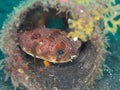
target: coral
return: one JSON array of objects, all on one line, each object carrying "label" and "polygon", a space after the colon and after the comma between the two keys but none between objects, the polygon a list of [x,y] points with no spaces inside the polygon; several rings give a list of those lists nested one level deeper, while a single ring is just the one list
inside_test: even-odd
[{"label": "coral", "polygon": [[105,33],[110,32],[114,34],[115,34],[117,30],[117,26],[120,25],[119,17],[120,13],[120,5],[113,6],[109,4],[108,5],[105,11],[104,12],[103,16],[105,28]]},{"label": "coral", "polygon": [[87,5],[91,3],[89,2],[92,0],[75,0],[76,3],[81,4]]},{"label": "coral", "polygon": [[[75,30],[74,32],[70,32],[68,35],[68,37],[72,36],[72,38],[77,37],[83,41],[87,41],[89,36],[90,37],[91,37],[93,30],[93,22],[92,24],[93,21],[92,20],[94,19],[88,18],[90,22],[89,23],[84,25],[85,26],[82,25],[84,21],[84,20],[80,18],[81,19],[75,20],[77,21],[73,20],[68,21],[70,22],[69,27],[70,28],[74,29],[72,28],[76,29]],[[76,28],[74,28],[74,27],[75,27]]]},{"label": "coral", "polygon": [[[92,0],[90,1],[86,0],[82,1],[84,0],[75,0],[75,4],[76,3],[71,13],[71,17],[68,21],[69,25],[69,28],[74,31],[70,31],[72,32],[68,33],[68,37],[72,37],[73,38],[77,37],[83,41],[87,41],[91,39],[92,37],[93,32],[94,34],[94,26],[96,26],[101,27],[101,32],[103,32],[105,34],[109,32],[113,33],[114,35],[117,30],[117,26],[120,25],[119,17],[120,13],[120,5],[115,5],[115,1],[113,0],[106,1],[106,0],[101,1],[99,0],[94,1]],[[87,7],[91,7],[90,8],[86,10]],[[101,24],[101,20],[102,18],[103,22]],[[102,28],[102,24],[105,27],[103,28]],[[76,6],[79,5],[79,7]],[[79,9],[79,10],[76,9],[80,8]],[[98,24],[99,21],[99,26]]]}]

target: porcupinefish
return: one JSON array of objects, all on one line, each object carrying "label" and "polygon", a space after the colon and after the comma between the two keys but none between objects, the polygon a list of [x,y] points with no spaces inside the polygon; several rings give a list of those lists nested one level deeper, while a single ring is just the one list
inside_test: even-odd
[{"label": "porcupinefish", "polygon": [[81,41],[79,40],[75,41],[71,38],[69,38],[68,39],[67,34],[66,32],[59,29],[55,29],[41,28],[37,28],[35,29],[30,31],[26,31],[20,32],[18,34],[19,40],[19,44],[22,50],[26,53],[36,58],[39,58],[45,60],[49,62],[56,63],[65,63],[71,61],[79,55],[79,49],[81,46]]}]

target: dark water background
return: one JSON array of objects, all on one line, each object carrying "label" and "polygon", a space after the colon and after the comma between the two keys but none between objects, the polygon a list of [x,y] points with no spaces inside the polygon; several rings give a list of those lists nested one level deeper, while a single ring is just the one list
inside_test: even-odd
[{"label": "dark water background", "polygon": [[[94,90],[120,90],[120,25],[117,32],[115,35],[113,35],[110,33],[106,36],[109,37],[109,45],[111,46],[106,49],[112,53],[108,55],[107,55],[105,59],[105,61],[103,67],[103,75],[100,80],[98,80],[96,81],[97,85],[96,83],[95,88]],[[4,22],[7,17],[14,8],[15,7],[17,7],[22,1],[26,1],[24,0],[0,0],[0,29],[1,29]],[[5,76],[3,72],[4,71],[0,71],[0,90],[13,90],[12,84],[11,84],[10,80],[6,82],[4,82],[4,76]],[[4,58],[4,56],[2,52],[0,50],[0,60]],[[116,0],[116,2],[120,4],[120,0]]]}]

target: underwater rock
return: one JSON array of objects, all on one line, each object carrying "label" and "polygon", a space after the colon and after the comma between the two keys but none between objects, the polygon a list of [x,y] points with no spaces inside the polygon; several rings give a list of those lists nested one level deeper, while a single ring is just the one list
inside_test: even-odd
[{"label": "underwater rock", "polygon": [[[23,3],[17,8],[15,10],[9,17],[8,22],[7,20],[5,24],[2,31],[1,30],[2,35],[1,40],[1,47],[2,51],[6,54],[5,63],[5,70],[6,76],[9,76],[15,88],[20,88],[24,90],[84,90],[89,89],[94,82],[101,74],[101,66],[104,59],[103,59],[105,52],[105,43],[106,41],[98,21],[100,17],[96,17],[93,14],[92,16],[89,10],[83,6],[85,4],[79,6],[76,0],[76,2],[64,0],[64,3],[62,2],[63,0],[53,0],[55,1],[49,0],[42,0],[36,1],[32,0],[28,0]],[[56,63],[58,64],[51,63],[51,66],[48,68],[43,65],[43,61],[36,58],[35,62],[33,57],[32,57],[24,52],[20,47],[19,37],[18,33],[29,32],[34,29],[37,28],[42,28],[44,27],[49,28],[49,22],[50,24],[54,23],[53,24],[52,30],[54,26],[54,29],[59,29],[64,28],[64,32],[68,33],[68,38],[75,40],[80,40],[82,41],[82,45],[79,49],[79,53],[78,57],[71,62],[65,63]],[[86,10],[85,11],[81,16],[78,17],[81,19],[76,20],[75,15],[79,16],[78,15],[82,12],[77,13],[78,8]],[[51,22],[46,20],[51,20],[51,17],[53,21],[56,21],[59,17],[61,24],[55,22],[50,23]],[[87,21],[83,22],[82,22],[83,18]],[[77,9],[75,10],[75,7],[77,3]],[[73,15],[72,11],[73,9],[75,13]],[[54,24],[59,24],[60,26],[59,27]],[[71,20],[70,24],[69,24],[68,20]],[[84,24],[88,24],[89,28]],[[91,16],[95,17],[95,19],[91,17]],[[85,19],[89,17],[89,20]],[[26,40],[28,39],[27,37]]]}]

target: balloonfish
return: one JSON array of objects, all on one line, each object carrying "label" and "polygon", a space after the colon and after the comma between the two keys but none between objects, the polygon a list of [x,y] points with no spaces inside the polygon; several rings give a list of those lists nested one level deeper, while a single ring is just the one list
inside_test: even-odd
[{"label": "balloonfish", "polygon": [[20,48],[26,53],[29,55],[30,55],[36,58],[41,58],[39,59],[45,60],[49,62],[56,63],[65,63],[71,61],[76,58],[79,54],[79,49],[81,46],[81,41],[79,40],[73,40],[72,38],[68,38],[66,32],[59,29],[55,29],[41,28],[38,28],[34,29],[30,31],[26,31],[20,32],[18,33],[19,41]]}]

